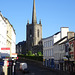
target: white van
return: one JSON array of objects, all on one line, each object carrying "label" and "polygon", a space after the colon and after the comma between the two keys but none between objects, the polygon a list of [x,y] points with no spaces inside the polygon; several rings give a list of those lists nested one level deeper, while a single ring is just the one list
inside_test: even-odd
[{"label": "white van", "polygon": [[20,70],[24,71],[22,72],[24,73],[28,73],[29,72],[28,68],[27,63],[20,63]]}]

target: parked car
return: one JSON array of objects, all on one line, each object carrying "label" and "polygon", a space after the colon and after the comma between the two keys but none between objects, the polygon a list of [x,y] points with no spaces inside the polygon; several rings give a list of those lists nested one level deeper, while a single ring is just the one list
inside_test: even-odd
[{"label": "parked car", "polygon": [[29,72],[28,68],[27,63],[20,63],[20,70],[24,73],[29,73]]}]

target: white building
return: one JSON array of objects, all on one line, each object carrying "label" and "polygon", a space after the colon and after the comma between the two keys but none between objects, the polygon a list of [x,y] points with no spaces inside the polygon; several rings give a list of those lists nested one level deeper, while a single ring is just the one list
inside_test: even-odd
[{"label": "white building", "polygon": [[[16,35],[15,31],[13,27],[10,23],[7,18],[3,17],[3,15],[1,13],[0,11],[0,59],[2,55],[2,58],[4,56],[8,56],[12,57],[12,53],[16,53]],[[5,50],[8,49],[10,50]],[[2,51],[2,49],[3,49],[3,50]]]},{"label": "white building", "polygon": [[55,55],[54,57],[55,50],[54,47],[55,49],[54,44],[55,43],[66,36],[67,36],[67,31],[68,33],[69,29],[68,27],[61,27],[59,32],[58,32],[52,36],[49,37],[42,40],[43,42],[43,64],[47,66],[49,66],[53,68],[54,66],[54,59]]},{"label": "white building", "polygon": [[65,36],[65,37],[61,39],[55,43],[54,44],[54,59],[55,67],[56,69],[60,69],[63,70],[63,67],[60,67],[60,65],[63,66],[63,59],[65,56],[65,43],[62,42],[68,41],[67,40],[67,36]]},{"label": "white building", "polygon": [[12,48],[11,49],[12,53],[16,53],[16,34],[13,28],[12,29]]},{"label": "white building", "polygon": [[2,15],[0,11],[0,58],[1,56],[1,48],[6,47],[6,37],[7,35],[6,36],[7,30],[6,32],[7,28],[7,24],[4,17]]}]

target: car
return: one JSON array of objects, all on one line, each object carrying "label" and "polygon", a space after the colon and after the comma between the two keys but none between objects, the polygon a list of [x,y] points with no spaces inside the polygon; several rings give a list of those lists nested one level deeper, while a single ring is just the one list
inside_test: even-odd
[{"label": "car", "polygon": [[28,68],[27,63],[20,63],[20,70],[24,73],[29,73],[29,72]]}]

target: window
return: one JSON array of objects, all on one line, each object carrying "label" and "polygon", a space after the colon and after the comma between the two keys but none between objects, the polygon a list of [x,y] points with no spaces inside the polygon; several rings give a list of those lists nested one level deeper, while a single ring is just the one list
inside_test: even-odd
[{"label": "window", "polygon": [[48,45],[47,40],[46,42],[46,48]]},{"label": "window", "polygon": [[53,45],[53,40],[52,42],[52,47]]},{"label": "window", "polygon": [[49,42],[49,46],[51,46],[50,40]]},{"label": "window", "polygon": [[62,43],[61,47],[62,51],[64,49],[64,45]]},{"label": "window", "polygon": [[32,30],[30,28],[30,34],[32,34]]},{"label": "window", "polygon": [[48,55],[48,49],[47,51],[47,57]]},{"label": "window", "polygon": [[52,57],[53,55],[53,48],[52,50]]},{"label": "window", "polygon": [[8,31],[7,29],[7,33],[8,35]]},{"label": "window", "polygon": [[50,57],[51,55],[51,48],[50,50]]},{"label": "window", "polygon": [[39,28],[37,31],[37,35],[39,38]]},{"label": "window", "polygon": [[47,49],[46,51],[46,57],[47,55]]},{"label": "window", "polygon": [[45,41],[44,43],[44,48],[45,46]]},{"label": "window", "polygon": [[45,44],[45,47],[47,47],[47,41]]},{"label": "window", "polygon": [[50,55],[50,49],[49,51],[49,57]]},{"label": "window", "polygon": [[48,48],[49,46],[49,40],[48,42]]},{"label": "window", "polygon": [[45,43],[45,48],[46,46],[46,41]]},{"label": "window", "polygon": [[32,37],[32,30],[30,28],[30,32],[28,33],[30,33],[30,37]]},{"label": "window", "polygon": [[50,41],[50,48],[51,46],[51,39]]},{"label": "window", "polygon": [[49,49],[48,51],[48,57],[49,55]]},{"label": "window", "polygon": [[46,56],[46,51],[44,51],[44,56]]}]

